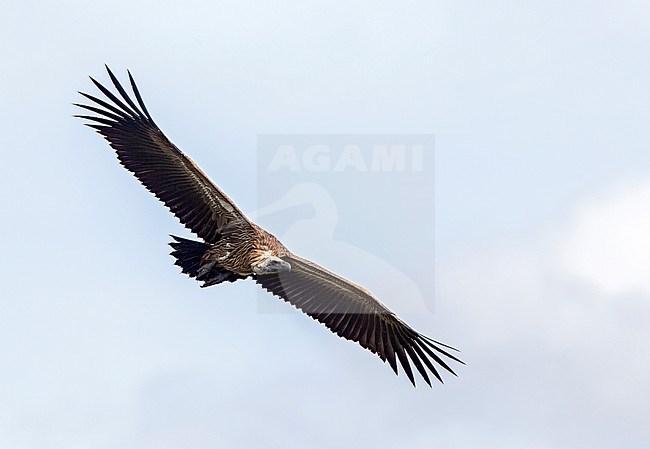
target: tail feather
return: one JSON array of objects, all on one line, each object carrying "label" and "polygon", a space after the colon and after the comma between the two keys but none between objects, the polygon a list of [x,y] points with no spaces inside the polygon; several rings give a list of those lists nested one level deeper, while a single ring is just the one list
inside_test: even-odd
[{"label": "tail feather", "polygon": [[175,241],[168,244],[174,249],[170,254],[176,258],[175,265],[181,267],[182,272],[189,275],[191,277],[204,282],[200,287],[205,287],[217,284],[225,281],[232,282],[246,277],[218,267],[214,262],[202,264],[202,259],[206,251],[210,249],[210,245],[205,243],[187,239],[172,235],[171,236]]},{"label": "tail feather", "polygon": [[209,245],[202,242],[195,241],[172,235],[171,236],[175,241],[168,244],[175,250],[170,254],[176,258],[175,265],[180,266],[183,273],[187,274],[191,277],[196,278],[201,265],[201,261],[204,254],[210,247]]}]

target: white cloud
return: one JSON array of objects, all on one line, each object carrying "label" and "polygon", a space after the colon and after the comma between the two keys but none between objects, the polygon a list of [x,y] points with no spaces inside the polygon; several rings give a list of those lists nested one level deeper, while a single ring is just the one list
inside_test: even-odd
[{"label": "white cloud", "polygon": [[637,292],[650,293],[650,182],[644,182],[611,192],[603,198],[589,202],[577,211],[567,238],[564,262],[567,269],[572,273],[589,282],[607,294],[623,294]]},{"label": "white cloud", "polygon": [[[500,415],[512,417],[510,408],[521,410],[523,421],[537,420],[554,424],[548,428],[559,440],[568,440],[598,423],[607,424],[612,434],[634,434],[637,439],[646,440],[650,437],[642,421],[649,412],[650,353],[643,344],[650,339],[649,319],[650,267],[650,182],[617,190],[598,201],[589,201],[576,205],[576,211],[557,233],[543,229],[530,241],[497,248],[490,252],[481,251],[457,255],[457,261],[441,263],[438,275],[438,296],[445,304],[453,303],[466,326],[466,341],[459,342],[473,372],[481,372],[487,384],[511,386],[495,396],[492,412],[498,422]],[[555,445],[555,440],[541,439],[546,444]],[[508,374],[497,368],[509,367]],[[491,379],[489,373],[500,373]]]}]

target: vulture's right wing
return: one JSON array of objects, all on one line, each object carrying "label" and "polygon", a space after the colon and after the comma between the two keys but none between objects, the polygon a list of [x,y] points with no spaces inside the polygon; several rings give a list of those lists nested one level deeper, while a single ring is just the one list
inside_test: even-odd
[{"label": "vulture's right wing", "polygon": [[115,151],[121,164],[135,175],[141,183],[167,206],[170,210],[186,227],[209,243],[215,243],[222,229],[233,221],[249,222],[231,199],[226,196],[199,168],[193,161],[179,150],[162,132],[154,122],[146,108],[133,79],[129,73],[130,81],[138,106],[129,96],[111,71],[106,67],[111,80],[124,102],[98,82],[91,78],[96,87],[107,97],[106,101],[88,94],[80,93],[93,102],[94,106],[79,104],[75,105],[97,114],[99,116],[80,115],[76,116],[95,122],[88,125],[104,136]]},{"label": "vulture's right wing", "polygon": [[442,382],[442,378],[433,363],[455,375],[454,371],[446,364],[441,355],[462,364],[463,362],[448,352],[455,349],[431,339],[415,331],[373,297],[370,292],[306,259],[291,254],[283,259],[291,264],[291,271],[267,275],[253,276],[258,284],[270,292],[285,300],[308,315],[322,323],[333,332],[341,337],[358,342],[363,347],[377,354],[383,361],[387,360],[397,375],[397,359],[411,382],[415,385],[414,375],[408,359],[431,387],[427,369]]}]

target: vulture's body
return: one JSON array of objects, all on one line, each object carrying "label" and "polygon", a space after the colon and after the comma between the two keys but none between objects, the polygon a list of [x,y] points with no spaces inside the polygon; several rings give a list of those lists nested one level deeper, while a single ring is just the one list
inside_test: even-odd
[{"label": "vulture's body", "polygon": [[129,78],[137,105],[107,67],[109,76],[121,99],[95,80],[90,78],[108,100],[81,93],[95,105],[76,105],[97,114],[77,116],[94,122],[87,124],[106,138],[123,166],[134,174],[143,185],[166,205],[177,218],[203,241],[195,241],[173,236],[172,253],[184,273],[202,282],[202,287],[249,278],[325,325],[337,335],[357,342],[363,347],[375,353],[397,373],[398,360],[411,382],[415,383],[410,361],[430,386],[428,371],[442,381],[435,364],[454,374],[442,357],[463,363],[449,352],[452,348],[416,332],[402,321],[362,287],[292,253],[273,236],[246,218],[236,205],[186,156],[163,134],[151,117],[130,74]]}]

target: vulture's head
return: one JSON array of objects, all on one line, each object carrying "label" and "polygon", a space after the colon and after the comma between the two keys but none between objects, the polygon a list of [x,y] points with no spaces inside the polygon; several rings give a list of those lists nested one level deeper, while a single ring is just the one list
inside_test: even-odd
[{"label": "vulture's head", "polygon": [[276,273],[283,272],[291,270],[291,265],[287,262],[279,258],[274,256],[270,256],[265,259],[260,263],[252,267],[254,273],[259,275]]}]

